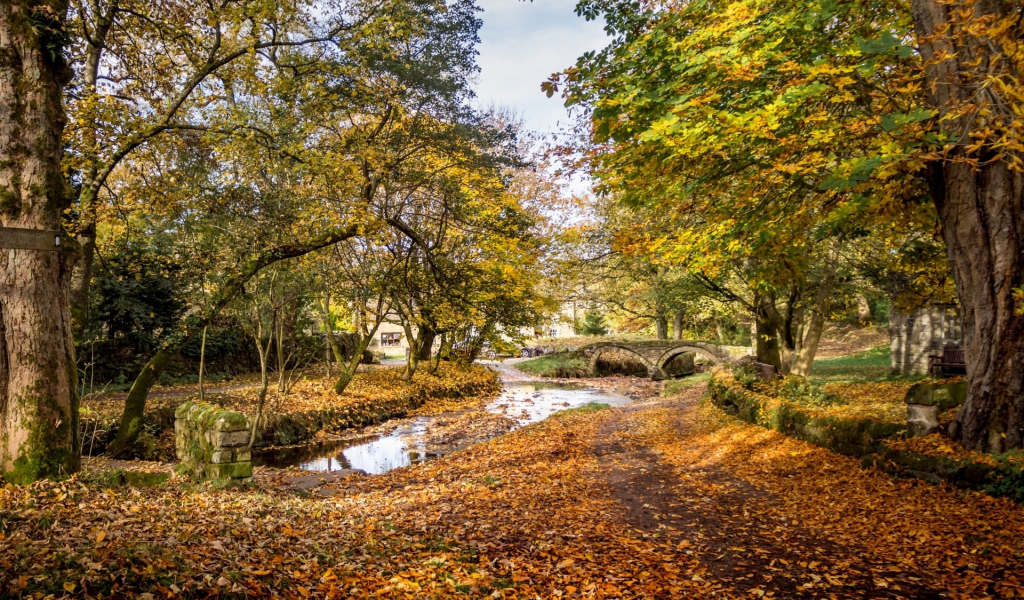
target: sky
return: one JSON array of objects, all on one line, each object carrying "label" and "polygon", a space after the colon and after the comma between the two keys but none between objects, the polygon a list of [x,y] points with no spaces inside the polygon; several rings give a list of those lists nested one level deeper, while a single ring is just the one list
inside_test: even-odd
[{"label": "sky", "polygon": [[582,53],[604,47],[607,40],[600,21],[587,22],[573,12],[577,0],[477,0],[483,10],[478,62],[481,70],[476,88],[478,104],[482,107],[497,105],[510,108],[523,118],[528,129],[543,133],[552,133],[568,124],[568,115],[558,94],[548,99],[539,87],[551,74],[573,65]]}]

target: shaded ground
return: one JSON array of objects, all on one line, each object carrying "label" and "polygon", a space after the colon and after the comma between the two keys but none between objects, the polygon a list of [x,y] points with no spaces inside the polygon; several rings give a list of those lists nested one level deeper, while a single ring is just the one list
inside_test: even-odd
[{"label": "shaded ground", "polygon": [[[757,518],[778,503],[773,494],[757,488],[718,464],[672,467],[649,448],[626,441],[641,407],[626,407],[610,414],[599,431],[593,447],[606,482],[611,486],[612,496],[625,507],[624,519],[642,535],[662,537],[668,542],[709,556],[704,569],[694,575],[702,579],[728,581],[756,596],[772,592],[782,597],[816,597],[826,588],[830,597],[889,598],[942,598],[941,594],[917,577],[904,574],[898,565],[864,559],[865,548],[839,545],[784,517]],[[668,424],[684,441],[696,433],[698,399],[704,390],[693,388],[660,405],[671,408]]]},{"label": "shaded ground", "polygon": [[860,462],[735,420],[698,399],[702,390],[695,388],[671,399],[646,399],[632,406],[585,413],[571,411],[431,462],[376,476],[354,475],[325,485],[336,495],[328,497],[262,473],[253,488],[227,489],[174,482],[163,488],[105,490],[87,481],[0,488],[0,595],[137,596],[144,591],[157,597],[412,598],[1012,598],[1024,595],[1024,509],[1010,501],[861,470]]}]

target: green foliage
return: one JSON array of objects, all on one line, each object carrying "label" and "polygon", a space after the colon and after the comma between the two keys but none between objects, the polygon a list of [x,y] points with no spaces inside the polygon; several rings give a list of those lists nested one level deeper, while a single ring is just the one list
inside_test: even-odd
[{"label": "green foliage", "polygon": [[985,491],[995,496],[1004,496],[1024,505],[1024,469],[1021,465],[1024,456],[1024,452],[1017,450],[1005,453],[993,455],[1007,474],[993,484],[986,487]]},{"label": "green foliage", "polygon": [[661,395],[667,397],[677,395],[690,388],[707,383],[711,377],[710,373],[706,372],[696,374],[678,379],[673,379],[665,381]]},{"label": "green foliage", "polygon": [[578,414],[589,414],[610,408],[610,405],[606,403],[590,402],[581,406],[557,412],[552,416],[564,416]]},{"label": "green foliage", "polygon": [[178,324],[186,306],[178,280],[179,266],[174,257],[162,247],[132,243],[119,248],[113,253],[104,257],[103,266],[96,275],[91,289],[94,319],[101,324],[108,338],[121,340],[138,352],[147,352],[155,348],[161,339]]},{"label": "green foliage", "polygon": [[579,332],[583,335],[603,336],[607,334],[609,330],[605,322],[605,317],[595,309],[590,309],[586,311],[584,320]]},{"label": "green foliage", "polygon": [[798,405],[822,407],[845,403],[837,394],[825,392],[817,385],[800,377],[785,377],[774,393],[781,398]]}]

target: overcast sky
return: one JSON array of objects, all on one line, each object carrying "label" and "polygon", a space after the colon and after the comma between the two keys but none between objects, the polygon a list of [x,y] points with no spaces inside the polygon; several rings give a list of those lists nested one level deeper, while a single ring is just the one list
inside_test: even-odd
[{"label": "overcast sky", "polygon": [[587,22],[573,12],[577,0],[477,0],[483,10],[479,64],[481,71],[476,89],[481,107],[496,105],[509,107],[524,118],[529,129],[544,133],[555,132],[568,121],[567,114],[558,95],[548,99],[539,87],[551,74],[573,65],[578,57],[585,52],[601,48],[607,43],[601,22]]}]

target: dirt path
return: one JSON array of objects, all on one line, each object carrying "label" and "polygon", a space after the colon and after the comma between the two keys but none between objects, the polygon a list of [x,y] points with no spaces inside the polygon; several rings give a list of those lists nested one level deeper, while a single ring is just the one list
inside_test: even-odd
[{"label": "dirt path", "polygon": [[[632,414],[661,406],[671,410],[673,428],[684,446],[695,428],[697,403],[704,391],[703,385],[672,399],[624,407],[613,412],[600,429],[593,447],[605,482],[611,489],[612,497],[625,508],[621,517],[643,537],[663,537],[708,558],[703,578],[729,581],[756,596],[772,591],[776,597],[885,598],[929,599],[946,597],[911,574],[905,574],[896,566],[867,558],[865,548],[839,544],[782,517],[765,519],[779,500],[734,474],[724,465],[703,465],[680,469],[664,462],[652,448],[629,443]],[[826,594],[814,584],[825,581],[830,585]]]}]

